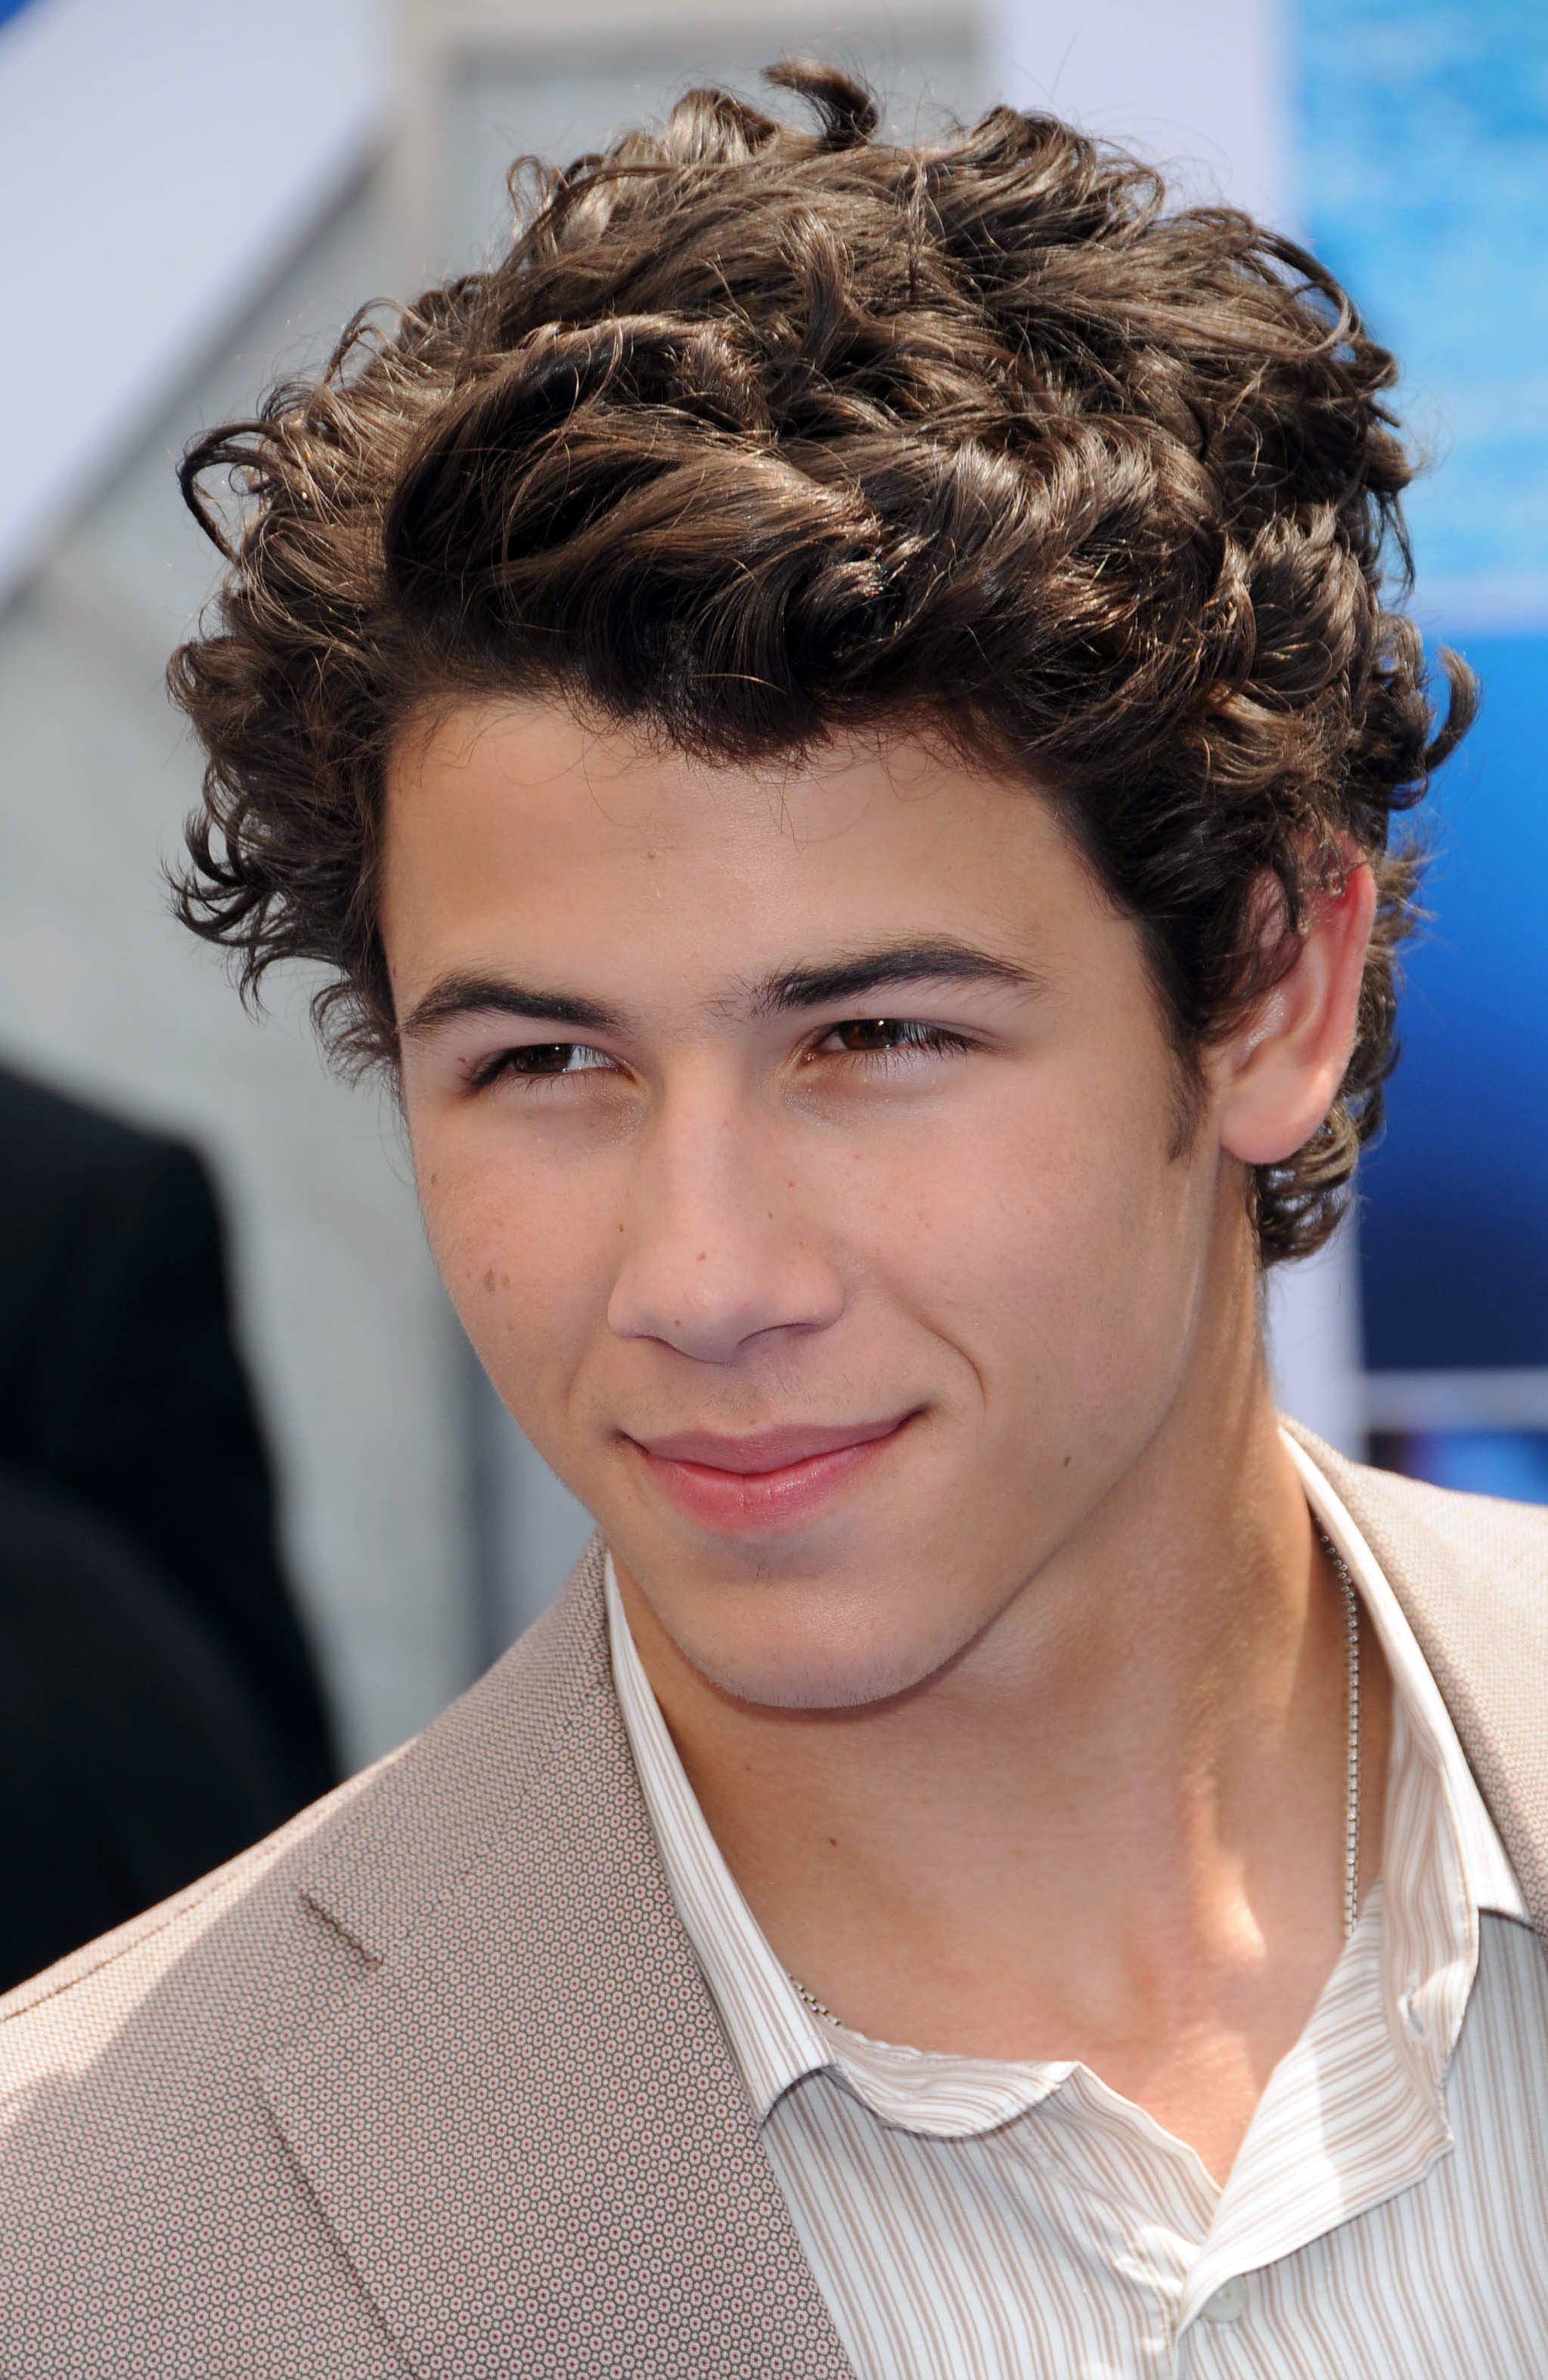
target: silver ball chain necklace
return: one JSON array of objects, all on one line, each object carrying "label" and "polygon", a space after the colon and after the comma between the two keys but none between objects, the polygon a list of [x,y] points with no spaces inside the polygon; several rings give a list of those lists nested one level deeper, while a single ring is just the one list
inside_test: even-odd
[{"label": "silver ball chain necklace", "polygon": [[[1346,1941],[1353,1934],[1359,1916],[1360,1787],[1360,1608],[1358,1593],[1347,1563],[1320,1522],[1315,1523],[1319,1539],[1339,1583],[1345,1609],[1347,1701],[1345,1806],[1344,1918]],[[818,2018],[844,2031],[843,2023],[793,1975],[787,1976],[804,2006]]]},{"label": "silver ball chain necklace", "polygon": [[1318,1535],[1341,1587],[1345,1608],[1347,1662],[1346,1800],[1345,1860],[1345,1939],[1353,1934],[1359,1918],[1359,1870],[1361,1767],[1360,1759],[1360,1604],[1357,1591],[1346,1560],[1319,1521]]}]

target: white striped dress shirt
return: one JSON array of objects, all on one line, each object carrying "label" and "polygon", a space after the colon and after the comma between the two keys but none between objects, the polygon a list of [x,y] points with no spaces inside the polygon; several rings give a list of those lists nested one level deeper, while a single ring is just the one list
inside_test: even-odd
[{"label": "white striped dress shirt", "polygon": [[1311,1504],[1347,1561],[1395,1680],[1394,1727],[1381,1876],[1303,2033],[1274,2070],[1223,2188],[1191,2148],[1079,2062],[1008,2062],[918,2052],[823,2022],[804,2007],[759,1929],[700,1812],[634,1646],[609,1556],[606,1588],[615,1686],[668,1880],[759,2119],[762,2142],[858,2380],[1100,2380],[1216,2374],[1286,2380],[1548,2380],[1548,1963],[1437,1689],[1392,1590],[1338,1496],[1287,1434]]}]

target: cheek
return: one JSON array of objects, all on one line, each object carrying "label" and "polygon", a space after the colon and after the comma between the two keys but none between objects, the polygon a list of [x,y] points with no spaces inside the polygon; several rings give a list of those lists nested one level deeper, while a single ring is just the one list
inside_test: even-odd
[{"label": "cheek", "polygon": [[1058,1303],[1061,1399],[1094,1457],[1127,1447],[1136,1428],[1148,1431],[1181,1380],[1205,1279],[1209,1245],[1209,1203],[1199,1171],[1171,1155],[1172,1111],[1155,1100],[1155,1078],[1128,1082],[1116,1070],[1107,1087],[1091,1088],[1082,1123],[1049,1196],[1063,1250]]},{"label": "cheek", "polygon": [[1169,1157],[1170,1111],[1157,1102],[1154,1079],[1114,1067],[1106,1075],[1084,1066],[1065,1084],[1039,1081],[1035,1102],[998,1101],[976,1119],[970,1149],[937,1146],[914,1178],[905,1245],[922,1318],[962,1352],[1011,1431],[1023,1437],[1044,1414],[1101,1439],[1118,1431],[1180,1362],[1207,1244],[1207,1221],[1191,1169]]},{"label": "cheek", "polygon": [[595,1238],[577,1202],[546,1195],[526,1168],[516,1169],[487,1135],[462,1135],[454,1127],[427,1124],[413,1133],[421,1208],[431,1250],[467,1336],[507,1404],[528,1403],[550,1372],[560,1369],[584,1330],[590,1309]]}]

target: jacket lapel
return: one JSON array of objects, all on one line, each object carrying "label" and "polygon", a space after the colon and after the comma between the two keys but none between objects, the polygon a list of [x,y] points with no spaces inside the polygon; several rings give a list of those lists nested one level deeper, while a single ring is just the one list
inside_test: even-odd
[{"label": "jacket lapel", "polygon": [[1348,1460],[1300,1425],[1286,1424],[1338,1492],[1388,1577],[1434,1677],[1541,1935],[1548,1941],[1548,1518],[1541,1510],[1424,1486]]},{"label": "jacket lapel", "polygon": [[388,1772],[364,1809],[330,1843],[305,1892],[361,1949],[370,1968],[319,2023],[261,2070],[272,2109],[363,2286],[416,2374],[673,2380],[738,2370],[803,2380],[849,2380],[849,2369],[758,2142],[750,2103],[668,1893],[616,1706],[607,1658],[600,1536],[594,1536],[549,1615]]}]

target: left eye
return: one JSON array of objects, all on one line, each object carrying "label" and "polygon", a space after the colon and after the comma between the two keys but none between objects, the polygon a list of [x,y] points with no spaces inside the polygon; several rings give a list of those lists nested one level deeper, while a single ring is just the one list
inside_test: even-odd
[{"label": "left eye", "polygon": [[813,1055],[832,1054],[853,1057],[862,1063],[879,1068],[913,1055],[960,1054],[972,1047],[966,1037],[939,1026],[911,1020],[878,1019],[847,1020],[828,1029],[823,1043],[838,1036],[888,1037],[828,1054],[819,1043]]}]

